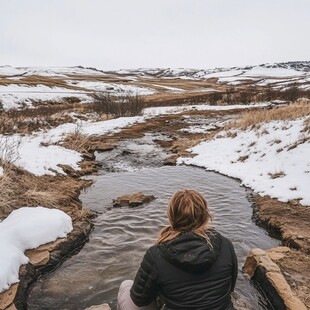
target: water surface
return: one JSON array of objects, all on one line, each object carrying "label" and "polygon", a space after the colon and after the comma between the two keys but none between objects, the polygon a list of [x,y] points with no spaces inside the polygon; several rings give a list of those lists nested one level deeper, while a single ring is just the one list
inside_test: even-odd
[{"label": "water surface", "polygon": [[[106,302],[110,303],[116,298],[119,285],[124,280],[133,278],[140,264],[145,251],[153,244],[161,227],[166,224],[166,208],[168,200],[175,191],[185,188],[189,188],[197,190],[207,197],[208,203],[214,218],[212,225],[233,242],[239,262],[239,273],[236,290],[241,299],[249,305],[246,309],[267,309],[264,300],[250,282],[244,278],[241,272],[241,267],[249,250],[256,247],[266,249],[278,244],[276,240],[270,238],[264,230],[255,225],[252,219],[252,209],[247,190],[239,185],[238,181],[212,172],[208,172],[200,168],[178,166],[172,167],[149,168],[137,171],[102,174],[95,177],[95,184],[81,195],[84,206],[100,212],[95,221],[95,228],[91,235],[90,240],[78,254],[65,261],[61,267],[37,281],[30,292],[28,303],[30,310],[37,310],[84,309],[88,306]],[[154,195],[157,199],[147,205],[133,209],[123,208],[112,208],[112,200],[121,195],[138,191]]]}]

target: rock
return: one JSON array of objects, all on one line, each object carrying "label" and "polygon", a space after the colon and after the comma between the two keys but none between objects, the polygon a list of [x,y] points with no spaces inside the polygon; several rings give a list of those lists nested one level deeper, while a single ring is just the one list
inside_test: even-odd
[{"label": "rock", "polygon": [[141,192],[136,193],[124,195],[117,198],[118,199],[113,200],[113,207],[136,207],[143,204],[148,203],[155,199],[156,198],[152,195],[145,195]]},{"label": "rock", "polygon": [[287,253],[291,251],[290,248],[286,247],[281,246],[274,248],[273,248],[267,251],[269,257],[274,261],[276,261],[282,259],[285,255]]},{"label": "rock", "polygon": [[176,160],[177,162],[178,155],[173,155],[165,159],[163,164],[165,165],[174,166],[176,165]]},{"label": "rock", "polygon": [[87,308],[84,310],[111,310],[110,306],[107,304],[103,304],[101,305],[95,305]]},{"label": "rock", "polygon": [[27,257],[28,257],[31,264],[37,266],[44,265],[49,261],[50,257],[50,252],[46,250],[42,251],[36,250],[29,250],[25,253]]},{"label": "rock", "polygon": [[14,309],[15,306],[13,304],[17,291],[18,287],[18,283],[15,283],[7,290],[1,293],[0,294],[0,310],[3,310],[8,308],[9,307],[14,306],[14,307],[10,309]]},{"label": "rock", "polygon": [[[278,265],[272,261],[267,252],[260,249],[254,249],[248,254],[243,268],[243,272],[255,281],[259,282],[268,298],[277,310],[285,309],[292,310],[306,310],[307,308],[299,298],[293,294],[291,288],[285,279]],[[280,247],[268,252],[275,254],[280,255],[286,252],[288,250],[284,247]]]}]

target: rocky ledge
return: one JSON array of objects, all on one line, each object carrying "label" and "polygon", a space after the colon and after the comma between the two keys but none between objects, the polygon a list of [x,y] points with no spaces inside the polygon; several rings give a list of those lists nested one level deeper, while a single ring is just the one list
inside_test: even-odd
[{"label": "rocky ledge", "polygon": [[292,252],[292,250],[286,247],[279,247],[266,251],[257,248],[250,251],[245,262],[243,269],[244,273],[253,280],[258,282],[260,284],[270,301],[277,310],[307,310],[307,306],[295,294],[286,280],[280,268],[276,263],[278,261],[284,258],[287,254]]}]

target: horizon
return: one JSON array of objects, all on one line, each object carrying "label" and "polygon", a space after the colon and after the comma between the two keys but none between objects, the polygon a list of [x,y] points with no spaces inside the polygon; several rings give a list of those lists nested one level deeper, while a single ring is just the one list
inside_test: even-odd
[{"label": "horizon", "polygon": [[289,61],[277,62],[270,62],[255,64],[251,64],[222,67],[219,66],[215,67],[202,68],[195,67],[197,68],[189,67],[143,67],[123,68],[119,68],[106,70],[102,68],[91,66],[76,64],[78,65],[28,65],[15,66],[8,64],[0,64],[0,67],[24,68],[56,68],[54,69],[61,68],[77,68],[81,67],[85,69],[93,69],[106,72],[112,71],[129,70],[135,70],[158,69],[169,69],[173,70],[177,69],[192,70],[206,70],[225,69],[229,69],[251,67],[256,67],[268,65],[276,65],[298,63],[305,63],[310,62],[310,60],[287,60]]}]

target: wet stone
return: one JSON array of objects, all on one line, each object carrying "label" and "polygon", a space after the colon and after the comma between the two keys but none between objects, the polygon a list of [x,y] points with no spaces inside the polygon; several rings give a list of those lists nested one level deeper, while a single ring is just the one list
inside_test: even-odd
[{"label": "wet stone", "polygon": [[95,305],[87,308],[84,310],[111,310],[110,306],[107,304],[102,304],[100,305]]},{"label": "wet stone", "polygon": [[150,202],[154,200],[156,198],[152,195],[144,195],[143,193],[139,192],[137,193],[132,194],[128,194],[118,197],[117,199],[113,199],[113,207],[129,207],[131,208],[139,206]]}]

